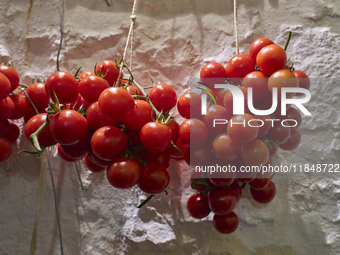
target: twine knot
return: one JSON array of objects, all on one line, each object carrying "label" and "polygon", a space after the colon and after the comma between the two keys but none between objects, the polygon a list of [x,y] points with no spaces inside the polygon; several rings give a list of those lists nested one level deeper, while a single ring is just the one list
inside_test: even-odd
[{"label": "twine knot", "polygon": [[130,17],[132,22],[135,22],[136,20],[136,15],[131,15]]}]

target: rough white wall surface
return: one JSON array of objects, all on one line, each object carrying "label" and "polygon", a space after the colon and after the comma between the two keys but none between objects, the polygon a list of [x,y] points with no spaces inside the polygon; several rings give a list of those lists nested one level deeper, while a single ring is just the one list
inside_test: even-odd
[{"label": "rough white wall surface", "polygon": [[[224,254],[241,255],[294,254],[333,255],[340,254],[340,178],[333,178],[277,179],[277,196],[270,205],[260,206],[252,202],[247,188],[236,211],[240,219],[239,229],[231,235],[221,235],[214,229],[210,218],[202,221],[195,220],[189,216],[185,208],[186,200],[193,192],[189,187],[189,169],[182,163],[172,162],[169,195],[162,194],[157,196],[141,210],[135,208],[146,196],[136,189],[118,190],[110,186],[104,174],[93,174],[81,167],[81,175],[86,189],[80,190],[74,165],[50,156],[55,181],[60,212],[64,254],[80,255],[143,254]],[[336,0],[243,0],[238,0],[240,52],[246,51],[253,40],[259,37],[270,37],[275,43],[283,45],[288,31],[292,31],[293,35],[287,53],[298,69],[303,70],[311,77],[335,78],[330,82],[317,82],[312,85],[312,99],[307,105],[313,116],[305,118],[301,130],[303,135],[300,147],[293,153],[280,153],[275,160],[284,163],[339,163],[340,99],[339,81],[340,73],[340,2]],[[207,62],[216,61],[224,65],[235,53],[232,0],[192,0],[188,1],[140,0],[137,18],[134,58],[134,76],[142,85],[149,86],[151,79],[174,85],[179,95],[187,91],[190,78],[198,76],[200,68]],[[56,71],[55,60],[60,37],[57,1],[35,0],[2,0],[0,4],[0,52],[1,62],[12,60],[21,77],[21,81],[29,84],[37,75],[45,77]],[[70,71],[81,65],[84,69],[92,69],[94,64],[106,59],[113,59],[115,51],[120,57],[126,40],[133,0],[120,1],[108,0],[111,6],[107,6],[104,0],[62,1],[63,14],[64,40],[61,53],[61,69]],[[28,254],[34,222],[38,182],[41,159],[24,156],[16,152],[30,147],[29,143],[22,138],[15,147],[13,156],[6,162],[0,163],[0,255]],[[50,177],[47,171],[39,225],[37,254],[49,255],[60,254],[58,235]]]}]

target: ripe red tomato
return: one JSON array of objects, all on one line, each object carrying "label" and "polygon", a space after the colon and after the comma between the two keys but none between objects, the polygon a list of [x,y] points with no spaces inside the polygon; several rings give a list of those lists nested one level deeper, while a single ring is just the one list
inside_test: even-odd
[{"label": "ripe red tomato", "polygon": [[194,194],[188,199],[187,204],[187,209],[189,213],[192,217],[197,219],[201,219],[207,216],[210,212],[210,210],[208,202],[208,198],[203,196],[203,194]]},{"label": "ripe red tomato", "polygon": [[95,173],[104,171],[107,168],[102,166],[101,166],[91,161],[89,157],[87,155],[83,160],[85,165],[88,169],[89,170]]},{"label": "ripe red tomato", "polygon": [[100,128],[106,126],[116,126],[117,122],[109,119],[105,116],[103,115],[99,109],[98,102],[94,102],[87,108],[86,113],[86,118],[88,122],[89,128],[94,131],[95,131]]},{"label": "ripe red tomato", "polygon": [[252,188],[250,188],[250,192],[253,199],[259,203],[261,203],[263,204],[271,202],[274,198],[276,193],[276,187],[273,181],[270,181],[268,185],[264,189],[260,190],[256,190]]},{"label": "ripe red tomato", "polygon": [[173,120],[167,124],[166,125],[171,129],[172,137],[172,142],[175,143],[177,142],[179,135],[179,127],[178,123],[174,120]]},{"label": "ripe red tomato", "polygon": [[113,160],[121,156],[125,151],[128,145],[127,138],[123,132],[119,128],[111,126],[105,126],[96,130],[91,139],[91,145],[93,153],[98,157],[103,160],[107,160],[108,161]]},{"label": "ripe red tomato", "polygon": [[250,47],[248,53],[250,57],[253,61],[254,63],[256,62],[256,58],[259,51],[264,47],[271,44],[273,44],[275,43],[271,40],[267,38],[259,38],[254,41],[253,42]]},{"label": "ripe red tomato", "polygon": [[273,127],[272,126],[266,136],[268,139],[276,143],[276,144],[280,144],[285,143],[288,139],[291,133],[291,129],[290,127],[286,127],[281,124],[281,121],[275,121]]},{"label": "ripe red tomato", "polygon": [[157,163],[152,163],[145,166],[142,170],[142,174],[138,184],[139,188],[144,192],[150,194],[157,194],[164,191],[167,187],[170,181],[170,176],[168,171],[166,167],[161,164]]},{"label": "ripe red tomato", "polygon": [[291,131],[297,130],[300,126],[302,123],[302,118],[301,113],[295,108],[291,107],[287,109],[286,114],[287,115],[279,115],[281,114],[275,115],[282,120],[285,119],[292,119],[296,121],[287,120],[286,123],[287,125],[292,126],[296,124],[296,126],[292,127],[291,126]]},{"label": "ripe red tomato", "polygon": [[130,116],[122,122],[127,129],[136,131],[141,130],[144,125],[149,122],[152,122],[152,118],[151,118],[153,111],[150,104],[148,102],[141,100],[135,100],[134,103],[134,110]]},{"label": "ripe red tomato", "polygon": [[81,80],[88,76],[93,75],[95,75],[94,71],[90,70],[88,70],[83,72],[79,75],[79,79]]},{"label": "ripe red tomato", "polygon": [[15,124],[13,123],[9,123],[9,127],[8,132],[7,131],[5,135],[4,133],[4,137],[8,139],[11,143],[15,142],[19,137],[20,135],[20,131],[19,127]]},{"label": "ripe red tomato", "polygon": [[254,123],[255,119],[254,117],[249,114],[245,113],[244,115],[236,115],[232,117],[228,124],[227,129],[227,133],[228,133],[231,140],[235,143],[241,145],[243,145],[255,140],[258,135],[259,130],[258,126],[252,126],[254,125],[258,125],[258,123]]},{"label": "ripe red tomato", "polygon": [[77,99],[79,92],[77,79],[69,73],[63,71],[59,71],[54,73],[48,77],[45,83],[45,87],[46,93],[50,95],[53,101],[55,101],[55,98],[54,93],[55,93],[58,99],[61,104],[65,104],[70,103]]},{"label": "ripe red tomato", "polygon": [[142,160],[147,162],[148,164],[155,163],[159,163],[163,165],[167,168],[169,167],[170,163],[170,158],[169,154],[166,149],[165,151],[160,152],[156,153],[148,151],[145,151],[144,156],[143,154]]},{"label": "ripe red tomato", "polygon": [[58,144],[58,156],[65,161],[70,162],[75,162],[79,160],[80,159],[74,159],[69,157],[65,155],[61,148],[61,146],[62,145]]},{"label": "ripe red tomato", "polygon": [[230,189],[234,191],[236,195],[236,200],[239,201],[242,195],[242,189],[240,185],[236,182],[235,182],[231,184],[229,188]]},{"label": "ripe red tomato", "polygon": [[198,94],[191,92],[183,94],[178,100],[177,107],[178,111],[183,118],[190,119],[190,117],[195,118],[201,113],[201,98]]},{"label": "ripe red tomato", "polygon": [[109,84],[104,78],[94,75],[89,75],[82,79],[79,83],[79,91],[80,95],[84,98],[84,100],[90,103],[91,103],[97,100],[102,92],[106,89],[109,88]]},{"label": "ripe red tomato", "polygon": [[171,158],[179,160],[184,158],[185,151],[189,148],[189,147],[183,144],[179,138],[175,143],[175,147],[176,145],[183,153],[183,155],[176,149],[173,147],[169,146],[166,150]]},{"label": "ripe red tomato", "polygon": [[258,166],[263,165],[268,161],[269,157],[269,151],[266,145],[262,140],[256,139],[252,141],[243,145],[240,152],[241,158],[244,163],[249,166]]},{"label": "ripe red tomato", "polygon": [[230,59],[227,64],[225,70],[226,70],[226,74],[229,80],[236,84],[240,84],[243,78],[249,73],[255,71],[255,64],[248,54],[247,53],[243,53],[235,56]]},{"label": "ripe red tomato", "polygon": [[61,145],[61,149],[63,152],[67,157],[79,160],[84,158],[85,157],[90,153],[91,149],[91,140],[92,134],[89,130],[87,133],[87,134],[76,143],[72,145]]},{"label": "ripe red tomato", "polygon": [[[90,161],[97,165],[106,169],[111,163],[111,160],[105,160],[101,159],[94,154],[92,150],[91,151],[88,155],[89,156],[87,156]],[[93,169],[92,170],[93,172]]]},{"label": "ripe red tomato", "polygon": [[193,119],[188,119],[181,124],[179,131],[179,138],[183,144],[187,146],[200,145],[204,143],[207,137],[208,133],[208,131],[206,125],[202,121],[195,118],[191,118]]},{"label": "ripe red tomato", "polygon": [[141,178],[142,172],[139,162],[132,158],[119,158],[112,161],[112,162],[107,169],[107,178],[109,182],[113,187],[121,189],[125,189],[130,188],[137,184]]},{"label": "ripe red tomato", "polygon": [[281,69],[284,69],[286,65],[287,60],[287,56],[285,50],[280,46],[275,44],[271,44],[262,48],[258,53],[256,59],[256,63],[261,72],[267,75],[268,76],[272,75],[273,73]]},{"label": "ripe red tomato", "polygon": [[18,86],[19,84],[19,80],[20,80],[18,72],[13,68],[9,66],[5,65],[0,65],[0,73],[4,74],[8,79],[11,85],[11,87],[10,92],[14,91]]},{"label": "ripe red tomato", "polygon": [[9,127],[9,122],[6,118],[6,120],[0,121],[0,137],[6,135],[7,131],[8,133]]},{"label": "ripe red tomato", "polygon": [[177,96],[175,91],[170,85],[164,84],[157,84],[159,85],[155,85],[149,92],[148,95],[152,103],[158,111],[168,112],[166,111],[168,111],[176,105],[177,101]]},{"label": "ripe red tomato", "polygon": [[10,118],[11,119],[19,119],[25,115],[27,110],[28,100],[25,95],[21,94],[13,94],[9,96],[12,100],[14,104],[14,110]]},{"label": "ripe red tomato", "polygon": [[292,131],[290,136],[289,137],[287,141],[282,144],[279,145],[280,148],[284,150],[293,150],[297,148],[300,143],[301,139],[301,135],[299,131],[297,130],[293,130],[295,131]]},{"label": "ripe red tomato", "polygon": [[230,162],[236,159],[240,156],[240,152],[241,146],[235,143],[230,139],[229,134],[225,133],[221,133],[215,137],[211,146],[212,152],[216,158],[225,162]]},{"label": "ripe red tomato", "polygon": [[8,139],[4,137],[0,137],[0,162],[7,160],[10,157],[12,153],[13,148],[11,143]]},{"label": "ripe red tomato", "polygon": [[[42,114],[35,115],[31,118],[28,121],[25,126],[24,130],[25,136],[28,141],[31,141],[30,136],[45,122],[47,114],[45,113],[40,113]],[[41,147],[42,146],[47,146],[55,144],[56,142],[53,137],[50,129],[50,125],[49,123],[42,131],[38,136],[38,141]]]},{"label": "ripe red tomato", "polygon": [[268,85],[268,77],[262,73],[257,71],[253,71],[255,72],[248,73],[244,78],[242,82],[245,88],[252,88],[253,102],[258,102],[262,100],[269,94]]},{"label": "ripe red tomato", "polygon": [[96,73],[99,74],[104,66],[103,73],[103,75],[105,79],[109,84],[111,86],[112,86],[117,83],[116,82],[118,78],[119,72],[119,70],[115,62],[114,62],[110,60],[104,60],[97,65],[96,69]]},{"label": "ripe red tomato", "polygon": [[81,106],[83,110],[84,108],[85,110],[89,107],[90,103],[85,100],[84,99],[80,94],[79,94],[76,100],[70,103],[70,109],[72,109],[76,111],[78,111]]},{"label": "ripe red tomato", "polygon": [[208,172],[207,175],[209,179],[210,182],[214,185],[222,188],[227,187],[233,183],[235,179],[236,175],[236,172],[228,171],[229,167],[230,167],[234,165],[230,163],[226,163],[215,158],[212,161],[211,166],[215,166],[217,170],[219,166],[221,170],[222,169],[225,169],[225,171]]},{"label": "ripe red tomato", "polygon": [[[279,100],[281,97],[281,88],[286,87],[292,87],[294,88],[299,87],[299,82],[294,73],[289,70],[285,69],[280,69],[275,72],[269,77],[268,82],[268,88],[271,93],[274,87],[278,88],[277,89],[278,97]],[[285,98],[292,98],[295,94],[296,93],[287,93]]]},{"label": "ripe red tomato", "polygon": [[[142,92],[136,87],[131,85],[126,88],[128,92],[132,95],[134,95],[143,96]],[[143,97],[139,97],[139,100],[145,100],[145,98]],[[127,82],[123,80],[122,83],[123,85],[123,81],[125,83],[127,83]]]},{"label": "ripe red tomato", "polygon": [[0,121],[1,121],[9,119],[14,111],[14,107],[15,109],[14,103],[10,97],[3,98],[5,99],[0,100]]},{"label": "ripe red tomato", "polygon": [[50,129],[53,137],[55,141],[63,145],[70,145],[74,144],[78,142],[85,137],[88,133],[88,123],[85,117],[79,113],[73,110],[62,110],[53,116],[50,123]]},{"label": "ripe red tomato", "polygon": [[163,124],[155,122],[149,122],[143,126],[140,132],[140,140],[142,144],[146,149],[147,150],[153,152],[160,152],[166,150],[169,146],[171,142],[172,138],[172,136],[171,129],[167,126]]},{"label": "ripe red tomato", "polygon": [[[299,83],[299,87],[302,88],[309,90],[310,88],[310,80],[306,73],[305,73],[302,71],[298,70],[294,70],[293,72],[298,79]],[[296,96],[302,96],[305,94],[301,93],[297,93]]]},{"label": "ripe red tomato", "polygon": [[233,212],[231,212],[225,215],[219,215],[215,214],[213,219],[213,223],[216,230],[221,233],[224,234],[229,234],[233,232],[237,229],[239,222],[237,215]]},{"label": "ripe red tomato", "polygon": [[11,90],[11,86],[10,82],[6,76],[0,72],[0,100],[1,100],[7,97]]},{"label": "ripe red tomato", "polygon": [[[210,62],[203,66],[200,72],[200,76],[202,83],[206,84],[207,87],[214,88],[215,83],[216,84],[224,84],[227,76],[226,72],[224,68],[220,63],[214,62]],[[194,117],[196,116],[191,116]]]},{"label": "ripe red tomato", "polygon": [[208,196],[210,209],[216,214],[219,215],[223,215],[227,214],[233,210],[235,206],[237,201],[235,192],[233,190],[229,189],[225,190],[226,189],[216,188],[215,188],[210,191],[209,192]]},{"label": "ripe red tomato", "polygon": [[[49,105],[49,98],[45,88],[45,84],[43,83],[33,83],[35,84],[31,84],[26,90],[27,93],[29,97],[37,109],[40,110],[47,108]],[[32,110],[33,108],[30,102],[29,101],[29,106]]]},{"label": "ripe red tomato", "polygon": [[271,181],[270,174],[269,172],[264,172],[262,177],[258,175],[253,181],[249,182],[250,187],[256,190],[261,190],[265,188],[269,185],[270,181]]},{"label": "ripe red tomato", "polygon": [[122,88],[116,87],[111,87],[104,90],[100,95],[98,99],[99,110],[109,119],[115,121],[122,121],[126,119],[133,113],[134,109],[134,100],[131,94],[126,90]]}]

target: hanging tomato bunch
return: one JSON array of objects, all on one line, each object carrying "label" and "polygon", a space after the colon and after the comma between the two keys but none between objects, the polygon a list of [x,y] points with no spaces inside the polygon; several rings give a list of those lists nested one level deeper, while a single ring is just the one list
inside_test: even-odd
[{"label": "hanging tomato bunch", "polygon": [[[187,120],[180,126],[179,137],[181,142],[190,147],[184,153],[187,164],[193,167],[191,178],[191,187],[197,192],[187,200],[187,210],[192,217],[199,219],[206,217],[210,212],[214,212],[213,223],[217,231],[226,234],[231,233],[237,229],[238,223],[238,216],[233,212],[242,195],[242,189],[249,183],[251,197],[259,203],[270,203],[276,194],[276,188],[269,170],[272,165],[272,158],[277,152],[279,148],[283,150],[293,150],[299,145],[301,138],[298,128],[302,121],[302,116],[296,108],[287,105],[286,115],[281,113],[281,88],[301,88],[308,90],[310,86],[309,78],[304,72],[295,70],[293,66],[287,66],[287,57],[285,49],[266,38],[259,38],[252,43],[248,53],[239,54],[231,58],[225,67],[215,62],[209,63],[202,67],[200,73],[201,83],[207,87],[203,90],[212,97],[206,104],[206,114],[201,113],[201,104],[205,103],[198,94],[191,92],[180,97],[177,105],[179,113]],[[244,103],[238,104],[238,108],[234,110],[235,93],[239,92],[237,99],[244,98]],[[229,84],[228,89],[216,89],[214,84]],[[286,94],[286,98],[297,97],[301,95],[291,92]],[[244,110],[243,114],[234,114],[241,109]],[[277,101],[277,106],[273,105],[273,101]],[[258,114],[253,114],[256,109]]]}]

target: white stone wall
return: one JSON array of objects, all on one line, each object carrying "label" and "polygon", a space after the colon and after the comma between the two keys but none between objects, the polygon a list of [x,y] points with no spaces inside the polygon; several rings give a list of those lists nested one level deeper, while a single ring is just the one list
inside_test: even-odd
[{"label": "white stone wall", "polygon": [[[64,248],[64,254],[83,255],[131,254],[135,255],[164,254],[178,255],[221,254],[244,255],[291,254],[340,255],[340,178],[322,179],[277,179],[277,196],[270,205],[260,206],[252,202],[247,189],[236,210],[240,220],[239,228],[232,235],[220,235],[213,227],[211,219],[199,221],[189,217],[185,207],[187,198],[193,193],[189,187],[188,168],[182,163],[172,162],[169,195],[162,194],[157,196],[144,208],[137,211],[136,207],[146,196],[136,189],[118,190],[110,186],[104,174],[93,174],[81,167],[81,175],[86,189],[81,190],[73,164],[62,162],[51,154],[50,159],[56,184]],[[335,78],[332,82],[317,82],[312,85],[312,101],[307,105],[313,116],[305,118],[301,129],[303,142],[294,153],[280,153],[274,161],[286,163],[339,163],[340,91],[336,78],[340,77],[340,2],[336,0],[238,0],[238,13],[240,52],[246,52],[252,41],[259,37],[268,37],[283,46],[288,30],[293,33],[287,52],[297,68],[304,71],[311,77]],[[198,76],[200,68],[207,62],[216,61],[224,65],[235,53],[232,0],[181,0],[140,0],[137,17],[134,57],[134,72],[136,80],[148,87],[151,79],[173,85],[179,95],[188,90],[189,78]],[[21,76],[21,81],[28,84],[37,76],[47,77],[56,70],[55,60],[60,37],[57,1],[35,0],[0,0],[0,62],[11,60]],[[94,64],[106,59],[113,59],[115,51],[121,57],[129,28],[132,0],[108,0],[111,6],[107,6],[104,0],[63,0],[64,40],[61,53],[61,69],[69,71],[82,65],[83,70],[93,68]],[[13,156],[6,162],[0,163],[0,255],[28,254],[33,228],[41,159],[17,154],[19,150],[31,148],[24,138],[15,145]],[[37,254],[48,255],[61,254],[50,178],[48,170],[45,177],[44,192],[39,223]]]}]

